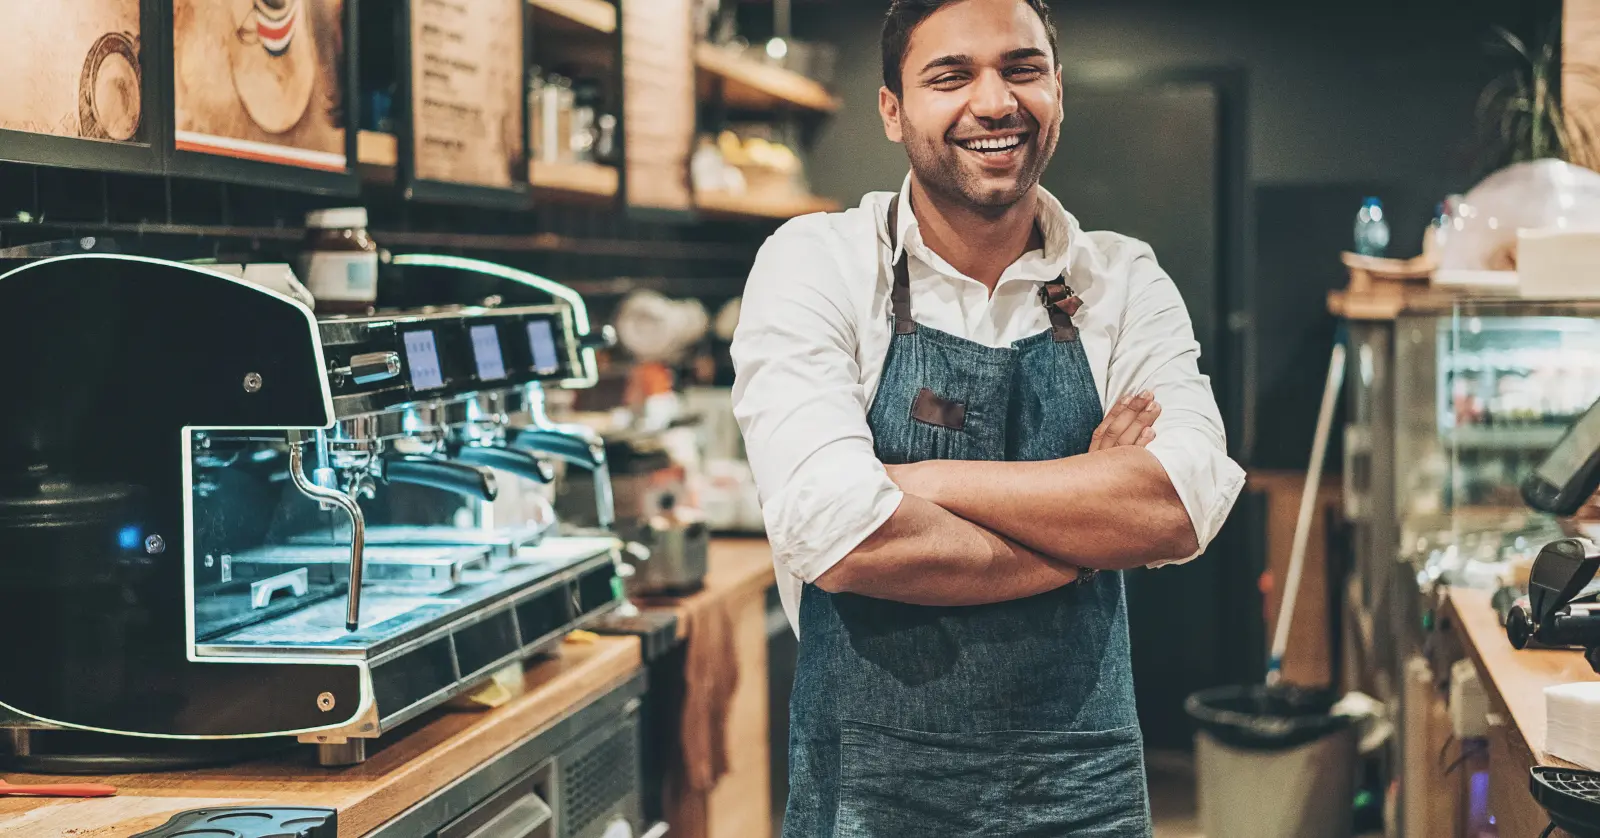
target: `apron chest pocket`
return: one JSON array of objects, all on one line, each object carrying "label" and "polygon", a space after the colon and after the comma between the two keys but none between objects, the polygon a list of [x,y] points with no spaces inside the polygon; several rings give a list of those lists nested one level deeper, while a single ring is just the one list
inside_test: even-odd
[{"label": "apron chest pocket", "polygon": [[1043,838],[1142,838],[1151,832],[1145,786],[1141,736],[1136,726],[1101,732],[1006,731],[981,733],[924,733],[844,720],[841,724],[841,788],[834,834],[837,838],[896,838],[916,836]]}]

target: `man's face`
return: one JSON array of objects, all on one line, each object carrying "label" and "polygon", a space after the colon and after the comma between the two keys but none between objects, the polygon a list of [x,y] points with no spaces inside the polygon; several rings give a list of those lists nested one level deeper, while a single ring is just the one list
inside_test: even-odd
[{"label": "man's face", "polygon": [[1002,210],[1025,198],[1038,183],[1058,144],[1062,113],[1061,80],[1042,20],[1023,0],[964,0],[936,11],[913,31],[902,68],[903,94],[898,100],[886,89],[880,93],[880,107],[889,139],[905,144],[913,170],[923,187],[948,199],[963,201],[977,209]]}]

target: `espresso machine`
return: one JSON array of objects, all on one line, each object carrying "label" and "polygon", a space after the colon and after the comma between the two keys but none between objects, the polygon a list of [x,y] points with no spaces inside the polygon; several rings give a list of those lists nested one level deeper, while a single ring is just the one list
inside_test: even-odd
[{"label": "espresso machine", "polygon": [[[554,423],[543,413],[543,387],[591,387],[596,380],[595,352],[610,336],[591,327],[581,297],[552,281],[488,263],[427,255],[395,257],[394,263],[493,278],[546,301],[482,306],[439,306],[319,319],[298,302],[226,275],[183,264],[126,256],[84,255],[41,260],[0,276],[0,356],[9,359],[0,422],[0,626],[10,651],[0,654],[0,718],[14,758],[41,757],[41,745],[59,731],[111,736],[114,741],[295,739],[316,746],[323,765],[360,763],[371,740],[484,684],[503,669],[544,652],[622,604],[621,541],[605,533],[613,514],[604,442],[585,428]],[[581,537],[563,536],[542,487],[559,467],[592,475],[587,496],[599,526]],[[505,487],[527,488],[519,514],[507,515],[495,502]]]}]

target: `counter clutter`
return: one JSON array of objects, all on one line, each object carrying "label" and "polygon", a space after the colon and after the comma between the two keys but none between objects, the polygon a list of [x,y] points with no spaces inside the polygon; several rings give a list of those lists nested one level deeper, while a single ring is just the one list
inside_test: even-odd
[{"label": "counter clutter", "polygon": [[[237,765],[177,772],[88,777],[7,774],[8,782],[22,784],[104,782],[118,788],[118,796],[94,800],[0,797],[0,833],[10,838],[126,838],[161,826],[178,813],[198,809],[247,806],[300,806],[335,810],[339,838],[469,834],[451,829],[454,824],[480,823],[534,796],[561,812],[565,803],[622,811],[639,806],[640,791],[629,784],[598,782],[599,795],[581,801],[585,781],[605,779],[573,773],[617,770],[622,766],[582,759],[606,749],[636,758],[641,737],[675,741],[704,734],[672,729],[642,733],[641,699],[655,702],[662,693],[645,672],[639,639],[627,636],[571,637],[549,658],[533,662],[524,673],[524,693],[499,707],[481,712],[440,711],[401,730],[369,754],[365,764],[342,768],[320,768],[308,752],[296,751]],[[694,633],[709,612],[725,611],[733,615],[731,639],[738,666],[720,668],[736,675],[736,684],[720,712],[706,712],[705,720],[727,730],[718,739],[740,745],[728,752],[725,770],[688,801],[669,801],[669,809],[698,812],[701,823],[673,822],[674,835],[746,836],[757,833],[756,824],[770,823],[766,743],[765,594],[773,580],[770,554],[763,539],[713,541],[705,588],[691,597],[645,602],[644,613],[667,612],[679,617],[677,639],[691,646],[705,641]],[[677,709],[688,705],[681,697],[664,703]],[[604,791],[623,789],[620,799],[609,799]]]}]

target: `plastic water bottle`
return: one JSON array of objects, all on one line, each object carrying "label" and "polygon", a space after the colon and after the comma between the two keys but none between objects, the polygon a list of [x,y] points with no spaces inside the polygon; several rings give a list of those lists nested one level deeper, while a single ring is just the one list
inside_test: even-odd
[{"label": "plastic water bottle", "polygon": [[1367,197],[1358,213],[1354,227],[1355,249],[1360,255],[1376,257],[1383,255],[1390,241],[1390,230],[1385,220],[1381,201],[1375,197]]}]

